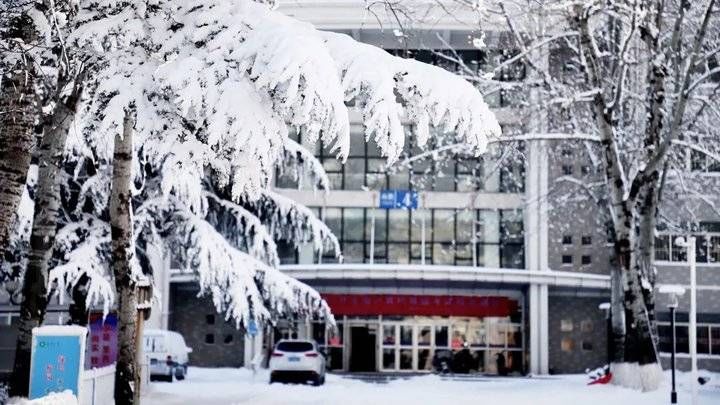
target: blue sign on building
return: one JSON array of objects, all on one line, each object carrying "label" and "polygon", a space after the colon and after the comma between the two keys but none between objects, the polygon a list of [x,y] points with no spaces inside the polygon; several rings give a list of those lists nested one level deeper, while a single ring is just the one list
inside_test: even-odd
[{"label": "blue sign on building", "polygon": [[252,337],[256,336],[258,332],[258,328],[256,323],[254,319],[251,319],[249,322],[247,330],[247,333]]},{"label": "blue sign on building", "polygon": [[62,392],[66,390],[71,390],[75,396],[79,397],[81,374],[83,366],[84,350],[86,329],[78,326],[47,326],[33,329],[30,381],[30,399],[40,398],[54,392]]},{"label": "blue sign on building", "polygon": [[402,190],[381,190],[380,195],[379,208],[388,209],[409,209],[413,210],[418,208],[418,194],[416,191]]}]

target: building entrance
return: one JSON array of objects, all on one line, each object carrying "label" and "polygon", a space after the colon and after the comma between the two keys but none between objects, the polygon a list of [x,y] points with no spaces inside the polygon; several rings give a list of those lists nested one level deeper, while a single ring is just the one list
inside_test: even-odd
[{"label": "building entrance", "polygon": [[376,364],[376,330],[365,326],[351,326],[351,345],[349,371],[356,372],[372,372],[377,371]]}]

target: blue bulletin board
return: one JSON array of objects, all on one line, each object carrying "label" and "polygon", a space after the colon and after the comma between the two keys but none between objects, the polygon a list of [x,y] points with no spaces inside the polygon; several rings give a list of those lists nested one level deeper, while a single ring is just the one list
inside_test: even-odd
[{"label": "blue bulletin board", "polygon": [[33,340],[30,383],[30,399],[36,399],[47,395],[52,392],[61,392],[67,390],[71,390],[75,396],[79,396],[80,375],[82,362],[82,348],[84,336],[70,335],[34,335]]}]

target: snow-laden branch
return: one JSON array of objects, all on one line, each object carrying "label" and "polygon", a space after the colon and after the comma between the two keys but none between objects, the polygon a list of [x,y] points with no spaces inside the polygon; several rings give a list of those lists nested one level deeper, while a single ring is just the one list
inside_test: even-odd
[{"label": "snow-laden branch", "polygon": [[49,281],[58,283],[62,290],[71,290],[84,276],[89,278],[87,285],[87,305],[90,306],[102,304],[103,312],[107,314],[114,301],[114,287],[109,273],[108,256],[110,241],[110,228],[108,223],[87,215],[83,220],[66,225],[57,232],[55,244],[55,249],[63,255],[63,263],[50,269],[49,276]]},{"label": "snow-laden branch", "polygon": [[278,168],[281,174],[285,174],[289,171],[292,173],[294,180],[298,181],[299,187],[306,174],[313,183],[311,185],[313,189],[321,188],[327,193],[330,189],[330,182],[327,174],[322,164],[314,154],[298,143],[291,139],[288,139],[285,144],[285,157],[282,161],[278,163]]}]

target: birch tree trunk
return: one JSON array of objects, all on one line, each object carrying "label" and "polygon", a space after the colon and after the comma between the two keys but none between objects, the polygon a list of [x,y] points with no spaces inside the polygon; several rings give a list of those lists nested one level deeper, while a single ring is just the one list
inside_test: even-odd
[{"label": "birch tree trunk", "polygon": [[28,264],[23,277],[23,290],[15,358],[13,373],[13,385],[18,391],[13,394],[27,395],[29,381],[32,334],[32,329],[41,325],[45,317],[48,301],[47,296],[49,264],[52,256],[57,227],[57,219],[60,206],[60,187],[58,179],[63,159],[63,154],[70,126],[74,119],[79,96],[79,86],[67,99],[57,103],[52,115],[45,118],[43,123],[44,133],[38,153],[38,181],[35,193],[35,208],[28,257]]},{"label": "birch tree trunk", "polygon": [[[8,245],[23,191],[25,187],[27,174],[30,165],[32,151],[34,144],[34,130],[36,117],[35,98],[33,85],[34,77],[34,71],[31,60],[26,59],[10,69],[1,80],[0,97],[0,258],[4,257],[4,252]],[[36,34],[32,23],[27,16],[21,16],[14,21],[11,30],[26,43],[31,43]]]},{"label": "birch tree trunk", "polygon": [[135,387],[134,386],[135,373],[138,372],[135,356],[135,337],[136,303],[135,289],[136,281],[133,276],[131,266],[133,254],[132,232],[131,179],[133,144],[132,137],[135,118],[133,108],[128,107],[125,113],[122,134],[115,134],[114,146],[112,184],[110,200],[110,213],[112,248],[112,267],[115,281],[118,306],[118,355],[116,367],[114,395],[115,403],[120,405],[133,404]]}]

